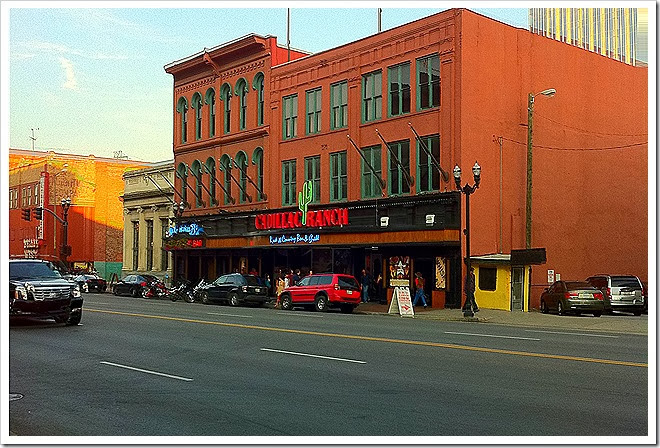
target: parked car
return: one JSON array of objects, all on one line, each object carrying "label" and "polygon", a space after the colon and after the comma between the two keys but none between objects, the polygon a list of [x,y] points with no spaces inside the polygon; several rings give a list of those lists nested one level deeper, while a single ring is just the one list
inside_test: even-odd
[{"label": "parked car", "polygon": [[143,288],[153,281],[159,281],[159,279],[153,275],[143,274],[139,275],[135,274],[130,274],[116,284],[113,288],[113,295],[128,295],[134,297],[141,297]]},{"label": "parked car", "polygon": [[584,312],[593,314],[595,317],[599,317],[603,313],[604,307],[604,300],[603,293],[587,282],[579,281],[556,281],[550,287],[545,289],[541,296],[540,302],[541,312],[546,314],[550,311],[555,311],[560,315],[570,312],[579,315]]},{"label": "parked car", "polygon": [[202,303],[207,304],[214,302],[226,302],[233,306],[236,306],[243,303],[249,303],[258,305],[262,305],[269,300],[268,289],[260,278],[254,275],[246,275],[235,273],[220,276],[213,282],[203,287],[200,296]]},{"label": "parked car", "polygon": [[24,259],[22,260],[9,260],[9,312],[10,318],[25,317],[43,319],[53,319],[57,322],[69,325],[77,325],[81,321],[83,302],[79,286],[74,282],[64,279],[49,261],[34,259]]},{"label": "parked car", "polygon": [[314,274],[303,278],[297,285],[290,286],[283,291],[280,296],[280,301],[282,309],[287,310],[291,309],[295,306],[300,305],[308,306],[313,305],[317,311],[325,311],[331,307],[339,307],[342,312],[351,313],[361,300],[360,293],[360,286],[355,277],[345,274]]},{"label": "parked car", "polygon": [[614,275],[601,274],[589,277],[586,281],[601,291],[606,296],[610,303],[612,311],[621,311],[630,312],[637,316],[641,315],[645,307],[645,291],[639,278],[633,275]]},{"label": "parked car", "polygon": [[97,274],[82,274],[77,276],[73,279],[79,286],[82,292],[105,292],[107,288],[107,281],[101,277]]},{"label": "parked car", "polygon": [[644,308],[643,312],[644,314],[648,314],[648,282],[642,282],[643,288],[643,292]]}]

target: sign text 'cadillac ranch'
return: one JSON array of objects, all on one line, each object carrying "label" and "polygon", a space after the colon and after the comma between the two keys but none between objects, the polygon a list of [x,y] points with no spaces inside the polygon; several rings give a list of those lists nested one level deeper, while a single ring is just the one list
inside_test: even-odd
[{"label": "sign text 'cadillac ranch'", "polygon": [[275,213],[258,215],[255,218],[255,226],[257,230],[282,229],[291,228],[314,227],[323,227],[348,225],[348,209],[344,208],[311,211],[307,211],[303,219],[303,211]]}]

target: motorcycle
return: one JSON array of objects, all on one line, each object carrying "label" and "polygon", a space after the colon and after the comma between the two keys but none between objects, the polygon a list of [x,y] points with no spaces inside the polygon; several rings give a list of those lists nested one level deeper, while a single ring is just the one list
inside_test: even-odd
[{"label": "motorcycle", "polygon": [[208,283],[202,278],[198,283],[198,284],[193,287],[191,293],[192,293],[193,301],[197,302],[201,302],[202,300],[202,294],[205,290],[210,284]]},{"label": "motorcycle", "polygon": [[168,290],[166,286],[160,281],[154,280],[143,287],[142,292],[142,298],[160,298],[164,297],[168,294]]},{"label": "motorcycle", "polygon": [[185,281],[180,283],[179,285],[169,290],[167,297],[172,301],[175,302],[180,299],[182,299],[188,303],[191,303],[195,301],[192,289],[190,287],[190,282]]}]

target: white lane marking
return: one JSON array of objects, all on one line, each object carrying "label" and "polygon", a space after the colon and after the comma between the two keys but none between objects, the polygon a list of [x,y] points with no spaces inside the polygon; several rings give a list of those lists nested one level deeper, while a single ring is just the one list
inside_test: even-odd
[{"label": "white lane marking", "polygon": [[265,351],[279,353],[301,356],[317,358],[332,360],[348,362],[354,363],[365,364],[367,363],[364,361],[355,360],[340,358],[323,356],[319,355],[301,353],[288,351],[278,350],[265,348],[261,348],[262,351]]},{"label": "white lane marking", "polygon": [[163,373],[152,371],[147,370],[129,366],[119,364],[103,361],[99,363],[108,365],[122,368],[141,372],[161,376],[186,381],[193,381],[193,379],[171,375]]},{"label": "white lane marking", "polygon": [[510,339],[525,340],[540,341],[540,339],[534,338],[519,337],[509,336],[494,335],[486,334],[464,333],[460,332],[451,332],[447,331],[444,333],[449,334],[463,335],[472,336],[477,336],[486,337],[499,338]]},{"label": "white lane marking", "polygon": [[238,317],[251,318],[254,316],[238,315],[234,314],[218,313],[209,312],[205,314],[212,315],[225,316],[234,317]]},{"label": "white lane marking", "polygon": [[276,314],[298,317],[308,317],[317,318],[321,318],[324,316],[319,315],[290,312],[279,312]]},{"label": "white lane marking", "polygon": [[561,332],[552,331],[532,330],[526,330],[524,331],[541,333],[556,334],[572,335],[581,336],[601,337],[608,338],[619,338],[619,336],[612,335],[592,334],[583,333]]}]

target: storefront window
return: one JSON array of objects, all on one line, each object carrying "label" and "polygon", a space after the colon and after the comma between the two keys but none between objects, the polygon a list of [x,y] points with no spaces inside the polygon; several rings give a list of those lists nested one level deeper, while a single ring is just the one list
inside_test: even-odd
[{"label": "storefront window", "polygon": [[480,290],[492,291],[496,291],[497,268],[488,268],[480,267],[478,271],[479,285]]}]

